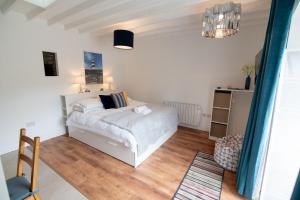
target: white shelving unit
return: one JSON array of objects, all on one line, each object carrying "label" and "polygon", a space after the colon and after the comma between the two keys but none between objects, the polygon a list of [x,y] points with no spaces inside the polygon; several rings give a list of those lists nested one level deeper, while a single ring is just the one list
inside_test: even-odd
[{"label": "white shelving unit", "polygon": [[[243,90],[231,89],[221,88],[214,90],[214,95],[212,109],[212,116],[211,120],[209,138],[213,140],[227,136],[229,134],[231,125],[232,126],[235,124],[240,127],[237,128],[233,127],[231,129],[236,130],[235,132],[242,132],[246,125],[244,124],[246,123],[249,110],[253,92],[252,90]],[[233,108],[234,104],[242,105],[243,110],[241,108],[242,116],[235,117],[231,116],[239,112],[238,108]],[[245,96],[241,98],[235,98],[235,96],[241,96]],[[235,102],[234,98],[238,100],[238,102]],[[233,124],[231,118],[233,117]],[[231,112],[234,110],[234,113]],[[243,134],[239,133],[237,134]]]}]

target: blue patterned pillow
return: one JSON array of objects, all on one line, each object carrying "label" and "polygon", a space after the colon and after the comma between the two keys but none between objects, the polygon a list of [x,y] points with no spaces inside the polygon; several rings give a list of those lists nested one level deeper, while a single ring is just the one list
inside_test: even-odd
[{"label": "blue patterned pillow", "polygon": [[111,94],[111,96],[114,102],[115,106],[115,108],[117,108],[126,107],[127,105],[125,98],[123,94],[123,92],[119,92],[121,93]]}]

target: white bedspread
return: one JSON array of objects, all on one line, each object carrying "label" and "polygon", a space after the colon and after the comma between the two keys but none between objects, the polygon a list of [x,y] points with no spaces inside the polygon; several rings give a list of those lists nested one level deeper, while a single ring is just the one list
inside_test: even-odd
[{"label": "white bedspread", "polygon": [[[117,109],[111,109],[99,111],[91,111],[85,114],[77,111],[72,112],[67,121],[67,125],[87,130],[91,132],[99,134],[105,136],[114,140],[120,143],[129,148],[134,152],[138,152],[138,146],[137,141],[134,135],[130,131],[118,126],[118,124],[114,124],[105,122],[104,118],[108,116],[114,115],[119,112],[126,112],[130,111],[134,112],[133,109],[138,106],[145,105],[145,103],[136,101],[129,106],[123,108]],[[166,116],[166,121],[161,123],[161,127],[158,128],[165,131],[166,127],[172,127],[177,126],[178,121],[176,112],[168,112],[168,115],[174,115],[172,116]],[[153,119],[153,126],[150,124],[144,124],[149,128],[157,126],[155,122],[156,119]],[[170,117],[174,120],[167,120],[168,117]],[[146,117],[144,116],[141,115],[141,117]],[[159,112],[158,110],[154,112]],[[162,120],[161,119],[156,120]]]}]

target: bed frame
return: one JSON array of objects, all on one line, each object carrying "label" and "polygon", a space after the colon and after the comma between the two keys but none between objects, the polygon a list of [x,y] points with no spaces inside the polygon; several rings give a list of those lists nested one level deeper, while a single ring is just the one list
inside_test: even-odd
[{"label": "bed frame", "polygon": [[[168,132],[163,135],[155,144],[149,146],[145,152],[140,155],[132,151],[127,147],[120,143],[112,139],[90,131],[73,126],[69,126],[68,129],[69,136],[74,138],[105,153],[126,163],[134,167],[136,167],[140,164],[145,160],[172,136],[177,130],[177,126]],[[101,94],[109,94],[113,92],[119,92],[117,91],[106,91],[104,92],[98,92],[82,93],[67,95],[62,95],[63,101],[63,105],[66,117],[72,112],[72,103],[85,98],[96,97]]]}]

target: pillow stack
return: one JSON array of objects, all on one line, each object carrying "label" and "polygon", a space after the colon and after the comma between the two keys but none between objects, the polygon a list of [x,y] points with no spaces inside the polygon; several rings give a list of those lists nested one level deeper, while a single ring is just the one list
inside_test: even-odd
[{"label": "pillow stack", "polygon": [[117,108],[126,107],[128,104],[128,97],[126,92],[119,92],[121,93],[117,93],[109,95],[99,95],[100,98],[104,108],[106,109]]},{"label": "pillow stack", "polygon": [[100,103],[98,98],[86,98],[88,99],[83,99],[78,101],[71,106],[73,106],[73,110],[84,113],[86,113],[90,111],[100,110],[102,109],[103,111],[103,106],[101,102]]},{"label": "pillow stack", "polygon": [[80,100],[72,104],[73,110],[76,111],[80,112],[85,113],[92,111],[107,109],[118,108],[125,107],[129,105],[128,101],[130,101],[126,92],[119,92],[121,93],[117,93],[109,95],[99,95],[101,101],[99,101],[99,98],[94,98],[96,97],[90,98],[88,98]]}]

